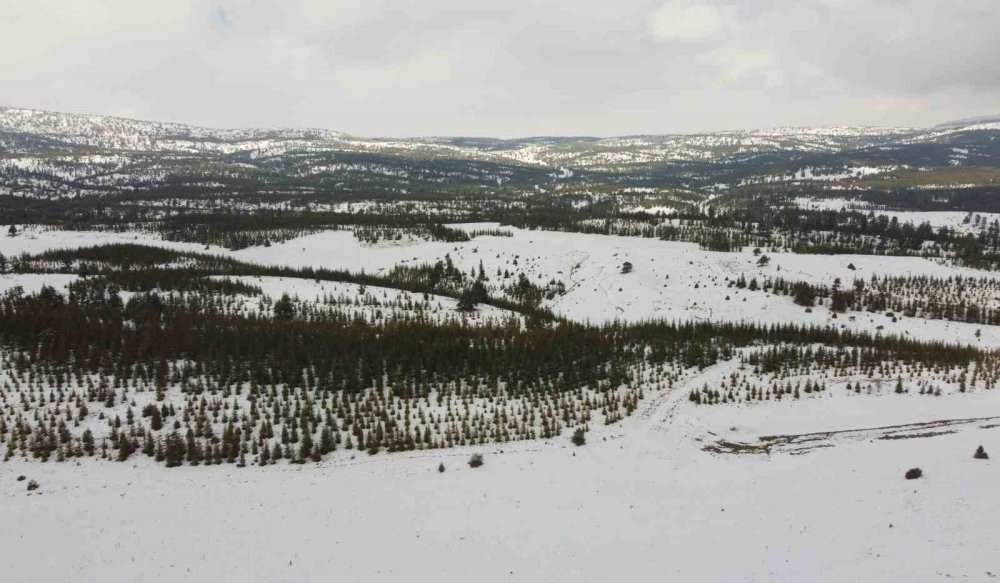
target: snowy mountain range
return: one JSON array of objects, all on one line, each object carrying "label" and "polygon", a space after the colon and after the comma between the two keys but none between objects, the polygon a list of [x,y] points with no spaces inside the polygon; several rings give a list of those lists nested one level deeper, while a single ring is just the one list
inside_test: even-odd
[{"label": "snowy mountain range", "polygon": [[398,194],[429,189],[468,188],[525,191],[551,190],[556,184],[619,187],[668,187],[700,189],[771,181],[783,176],[839,175],[850,168],[1000,166],[1000,119],[979,118],[927,128],[836,127],[816,128],[780,128],[707,133],[610,137],[543,137],[512,139],[445,137],[415,138],[364,138],[321,129],[213,129],[179,124],[0,107],[0,193],[34,197],[77,196],[152,189],[179,184],[204,188],[232,183],[277,185],[314,192],[374,190]]}]

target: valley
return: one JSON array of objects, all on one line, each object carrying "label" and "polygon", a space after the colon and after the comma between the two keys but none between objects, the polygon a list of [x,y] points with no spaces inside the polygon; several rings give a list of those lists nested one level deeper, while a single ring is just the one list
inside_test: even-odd
[{"label": "valley", "polygon": [[1000,451],[1000,183],[1000,124],[984,119],[930,128],[799,128],[618,138],[360,138],[326,130],[217,130],[181,125],[0,107],[0,509],[8,522],[0,546],[17,556],[44,545],[34,560],[0,562],[3,581],[73,580],[130,581],[481,580],[780,581],[988,580],[1000,574],[992,525],[1000,514],[995,464],[972,453]]}]

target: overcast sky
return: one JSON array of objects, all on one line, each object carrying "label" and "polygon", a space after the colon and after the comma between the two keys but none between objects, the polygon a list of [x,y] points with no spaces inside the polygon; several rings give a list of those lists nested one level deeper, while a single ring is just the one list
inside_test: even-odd
[{"label": "overcast sky", "polygon": [[956,118],[1000,113],[1000,0],[385,0],[1,0],[0,5],[0,104],[226,127],[265,126],[320,127],[369,136],[459,135],[602,135],[685,132],[792,125],[928,125]]}]

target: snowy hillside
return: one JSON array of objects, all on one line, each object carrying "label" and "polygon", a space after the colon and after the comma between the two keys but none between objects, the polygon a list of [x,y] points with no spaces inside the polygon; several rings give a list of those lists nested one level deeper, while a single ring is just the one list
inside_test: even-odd
[{"label": "snowy hillside", "polygon": [[[487,273],[521,273],[540,286],[556,279],[566,290],[544,303],[558,314],[578,322],[676,320],[808,324],[906,336],[923,340],[943,340],[1000,348],[1000,327],[956,321],[893,318],[882,313],[835,318],[829,308],[820,306],[808,311],[779,295],[733,287],[738,278],[781,278],[828,286],[838,279],[848,283],[877,277],[922,276],[941,278],[968,277],[1000,282],[1000,273],[959,267],[916,257],[877,257],[857,255],[818,256],[789,253],[773,254],[768,265],[758,265],[758,256],[747,250],[741,253],[723,253],[701,250],[692,244],[634,238],[522,230],[508,227],[512,237],[480,237],[464,243],[418,242],[405,245],[367,245],[345,231],[330,231],[309,235],[266,248],[252,248],[236,251],[165,241],[139,233],[70,232],[26,229],[20,236],[3,240],[5,254],[12,255],[110,243],[138,243],[185,251],[218,254],[257,264],[301,268],[329,268],[383,274],[398,266],[429,264],[449,257],[461,271],[476,271],[481,264]],[[325,295],[357,297],[357,286],[292,281],[244,279],[276,299],[282,291],[311,300]],[[40,286],[38,275],[6,276],[7,288],[27,276],[26,286]],[[451,298],[436,298],[434,311],[455,305]],[[454,226],[469,231],[496,226],[476,223]],[[54,282],[65,284],[65,275],[53,274]],[[628,274],[621,273],[625,261],[634,265]],[[372,288],[376,296],[387,292]]]},{"label": "snowy hillside", "polygon": [[305,129],[213,129],[174,123],[151,122],[92,115],[68,114],[0,106],[0,132],[26,134],[112,150],[203,151],[230,153],[248,150],[275,151],[298,149],[319,149],[484,158],[554,167],[604,168],[674,161],[710,161],[775,151],[830,152],[859,149],[888,143],[894,140],[926,141],[956,132],[992,129],[994,121],[975,120],[938,129],[860,127],[774,128],[699,134],[654,135],[605,138],[541,138],[498,140],[441,137],[427,138],[361,138],[327,130]]},{"label": "snowy hillside", "polygon": [[[585,447],[574,447],[566,440],[373,457],[345,455],[312,466],[164,470],[148,462],[95,465],[7,463],[0,492],[0,507],[17,528],[4,529],[0,542],[13,556],[23,556],[42,542],[59,553],[59,561],[5,561],[0,569],[6,581],[58,580],[84,574],[92,580],[331,581],[603,580],[662,581],[665,576],[691,582],[839,580],[987,581],[996,576],[997,538],[988,536],[998,515],[996,462],[972,459],[974,448],[985,443],[987,452],[1000,451],[996,415],[1000,408],[994,393],[943,398],[930,404],[919,396],[842,398],[738,408],[691,408],[680,390],[651,402],[626,424],[592,432]],[[703,447],[720,439],[751,442],[761,436],[849,430],[859,433],[815,435],[809,454],[709,454]],[[948,418],[978,418],[930,438],[882,439],[894,426]],[[23,472],[42,486],[28,498],[13,477]],[[465,462],[472,451],[484,452],[485,466],[472,470]],[[926,473],[923,480],[904,481],[903,472],[917,465]],[[726,365],[705,371],[706,378],[726,375]],[[911,436],[933,431],[914,427]]]},{"label": "snowy hillside", "polygon": [[266,129],[227,130],[0,107],[0,513],[10,526],[0,533],[0,581],[725,581],[987,581],[1000,576],[995,458],[1000,451],[1000,126],[982,119],[931,128],[788,128],[681,135],[593,137],[367,139],[324,130]]}]

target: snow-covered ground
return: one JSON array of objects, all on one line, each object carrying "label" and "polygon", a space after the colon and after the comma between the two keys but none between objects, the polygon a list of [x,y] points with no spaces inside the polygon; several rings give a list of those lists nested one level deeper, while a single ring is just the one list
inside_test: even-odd
[{"label": "snow-covered ground", "polygon": [[[520,314],[487,305],[479,305],[476,310],[465,312],[458,311],[458,300],[449,297],[427,294],[413,293],[402,290],[342,282],[331,282],[282,277],[253,277],[245,276],[227,278],[259,288],[267,299],[277,300],[287,293],[295,303],[331,309],[353,318],[361,318],[369,322],[397,318],[418,318],[435,322],[460,321],[471,323],[502,323],[512,319],[520,321]],[[249,305],[257,302],[256,298],[248,298]]]},{"label": "snow-covered ground", "polygon": [[[728,380],[738,363],[719,363],[670,390],[651,388],[635,413],[615,425],[593,425],[583,448],[570,445],[569,436],[499,445],[374,455],[340,449],[318,464],[165,468],[139,455],[126,462],[43,463],[14,460],[0,464],[0,514],[8,528],[0,529],[0,581],[471,581],[987,581],[1000,576],[1000,539],[991,535],[1000,516],[997,462],[971,459],[978,444],[1000,456],[1000,392],[993,388],[941,395],[850,393],[831,381],[828,390],[802,399],[702,406],[689,402],[689,391]],[[482,265],[493,283],[501,272],[523,273],[540,286],[556,278],[568,291],[547,304],[559,314],[578,321],[689,319],[811,323],[1000,347],[1000,327],[859,313],[834,320],[823,306],[808,313],[785,297],[729,287],[727,279],[772,277],[830,285],[834,280],[910,274],[998,276],[917,258],[772,254],[770,264],[759,267],[754,253],[715,253],[690,244],[634,238],[518,230],[510,237],[481,236],[467,243],[422,242],[404,246],[365,245],[347,231],[322,232],[264,248],[206,251],[264,264],[341,268],[375,273],[450,257],[465,273]],[[205,246],[161,241],[149,235],[26,230],[16,237],[0,237],[0,251],[6,255],[115,241],[143,243],[205,253]],[[285,292],[306,300],[331,295],[359,297],[359,286],[281,278],[244,278],[274,298]],[[64,286],[73,275],[0,275],[0,290],[17,284],[33,292],[44,284]],[[763,443],[776,444],[766,453],[721,453],[705,450],[723,442],[753,452]],[[474,451],[485,454],[485,466],[473,470],[464,463]],[[369,286],[366,293],[395,302],[401,295]],[[41,489],[29,494],[18,475],[39,481]],[[907,482],[904,471],[921,467],[925,478]],[[822,433],[814,436],[762,441],[761,437]],[[807,450],[779,446],[788,441],[811,444]],[[449,313],[453,299],[431,298]]]},{"label": "snow-covered ground", "polygon": [[68,284],[77,279],[77,275],[45,273],[47,274],[4,274],[0,275],[0,294],[18,286],[21,287],[26,294],[37,293],[42,287],[47,285],[59,289],[65,288]]},{"label": "snow-covered ground", "polygon": [[741,181],[741,185],[760,183],[792,182],[799,181],[837,182],[849,179],[859,179],[893,171],[898,167],[896,165],[875,167],[864,166],[856,167],[845,167],[835,170],[807,167],[799,169],[789,174],[776,174],[749,178]]},{"label": "snow-covered ground", "polygon": [[[649,319],[731,321],[747,321],[769,323],[796,322],[896,334],[924,340],[938,339],[1000,348],[1000,327],[914,318],[897,320],[877,314],[860,313],[832,321],[829,310],[820,306],[809,313],[785,297],[728,287],[728,280],[770,277],[828,285],[838,278],[847,286],[856,278],[869,279],[873,276],[924,275],[947,277],[953,275],[1000,278],[1000,273],[957,267],[917,257],[883,257],[863,255],[801,255],[790,253],[773,253],[769,265],[757,266],[757,258],[749,249],[738,254],[700,250],[696,244],[640,238],[524,230],[505,226],[511,237],[481,236],[465,243],[421,242],[408,245],[370,245],[359,242],[349,231],[325,231],[266,247],[256,247],[235,251],[189,243],[166,242],[147,234],[50,231],[28,231],[16,237],[0,237],[0,252],[8,255],[111,242],[132,242],[228,256],[252,263],[298,267],[324,267],[384,274],[397,265],[416,265],[444,259],[446,255],[466,273],[482,264],[491,281],[507,285],[516,280],[497,278],[498,270],[526,274],[533,283],[543,285],[553,279],[563,282],[567,292],[547,303],[556,313],[576,321],[640,321]],[[458,226],[467,230],[497,228],[496,224],[471,223]],[[631,274],[620,273],[625,261],[634,265]]]},{"label": "snow-covered ground", "polygon": [[820,210],[835,210],[848,209],[897,219],[899,223],[912,223],[916,226],[926,222],[936,229],[943,227],[947,227],[962,233],[978,234],[981,229],[986,227],[991,223],[1000,219],[1000,213],[977,212],[973,213],[958,211],[896,211],[874,208],[866,201],[841,198],[823,198],[819,199],[799,197],[793,200],[801,208]]},{"label": "snow-covered ground", "polygon": [[[831,436],[809,454],[712,454],[701,449],[715,439],[750,440],[763,435],[865,428],[942,419],[1000,416],[1000,394],[993,392],[929,398],[914,395],[823,399],[744,406],[693,406],[683,388],[651,398],[625,423],[592,431],[585,446],[575,448],[565,439],[416,453],[355,457],[344,452],[318,465],[165,469],[141,459],[136,463],[48,464],[12,462],[0,466],[0,507],[8,527],[0,530],[0,545],[9,559],[0,562],[0,579],[11,582],[77,580],[100,581],[551,581],[986,581],[1000,574],[1000,539],[990,535],[1000,515],[997,462],[971,459],[978,444],[1000,453],[1000,430],[989,419],[960,426],[956,432],[927,438],[886,439]],[[732,365],[723,362],[688,384],[727,375]],[[474,450],[485,453],[485,466],[472,470],[464,463]],[[40,482],[41,489],[27,496],[18,473]],[[922,480],[904,481],[903,472],[918,465],[926,474]]]},{"label": "snow-covered ground", "polygon": [[[514,237],[479,237],[465,244],[429,242],[407,247],[374,247],[362,245],[345,232],[325,232],[289,241],[283,246],[237,251],[233,255],[252,261],[317,267],[324,266],[376,272],[390,269],[394,265],[436,261],[448,254],[457,265],[467,271],[483,263],[486,273],[493,278],[498,270],[524,271],[534,283],[543,284],[553,278],[564,282],[568,292],[549,303],[556,313],[578,321],[640,321],[645,319],[780,322],[840,325],[853,329],[907,335],[919,339],[941,339],[1000,347],[1000,328],[934,320],[907,319],[896,322],[882,315],[862,314],[833,321],[827,308],[816,308],[809,314],[786,297],[730,288],[727,279],[771,276],[829,285],[838,277],[845,283],[875,275],[955,275],[996,277],[1000,274],[944,265],[920,258],[900,257],[798,255],[789,253],[772,254],[770,264],[761,268],[752,252],[724,253],[701,250],[696,244],[626,237],[521,230],[506,227]],[[626,260],[634,265],[631,273],[621,274],[621,267]],[[465,225],[471,230],[485,225]]]}]

